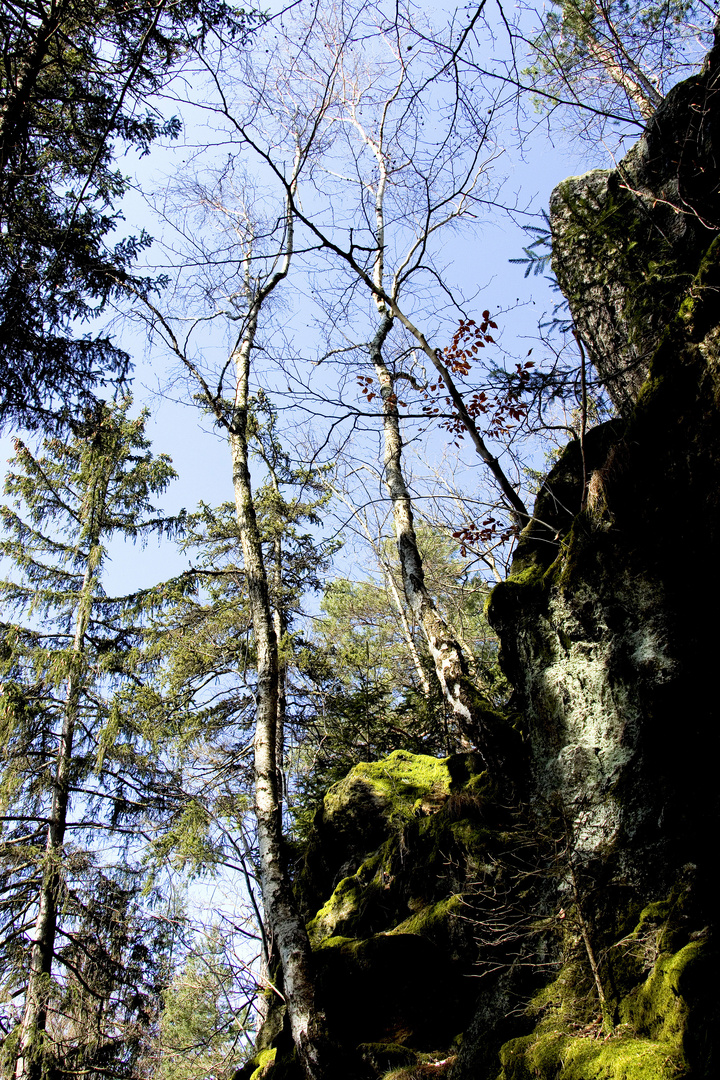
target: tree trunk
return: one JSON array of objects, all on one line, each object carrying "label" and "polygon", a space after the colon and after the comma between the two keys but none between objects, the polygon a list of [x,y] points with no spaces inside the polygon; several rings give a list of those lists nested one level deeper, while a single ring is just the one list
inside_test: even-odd
[{"label": "tree trunk", "polygon": [[[279,810],[281,819],[283,799],[286,793],[284,776],[285,735],[288,665],[282,653],[285,638],[288,628],[288,619],[282,593],[283,585],[282,577],[283,557],[282,540],[279,534],[273,539],[273,556],[271,570],[271,584],[275,598],[272,608],[273,623],[278,651],[278,681],[276,735],[276,766],[278,778]],[[266,459],[275,495],[280,499],[280,490],[275,470]]]},{"label": "tree trunk", "polygon": [[32,46],[22,59],[18,67],[13,86],[0,110],[0,172],[5,170],[15,147],[26,126],[23,120],[53,37],[57,32],[65,13],[65,4],[61,1],[58,3],[52,2],[46,10],[41,23],[37,26]]},{"label": "tree trunk", "polygon": [[591,36],[588,41],[588,50],[593,59],[600,63],[608,75],[627,95],[630,100],[635,104],[643,119],[647,121],[652,117],[663,99],[661,95],[643,73],[633,66],[630,70],[623,66],[611,49],[603,45]]},{"label": "tree trunk", "polygon": [[298,143],[287,195],[285,240],[272,272],[265,279],[252,277],[252,229],[243,254],[244,285],[237,304],[244,301],[243,326],[230,359],[236,377],[232,414],[228,422],[220,390],[214,394],[156,309],[149,305],[168,333],[176,353],[198,384],[205,401],[228,431],[236,509],[257,656],[256,723],[254,742],[254,776],[260,875],[269,957],[278,955],[282,970],[282,989],[295,1048],[307,1080],[327,1080],[339,1074],[331,1068],[323,1016],[316,1003],[313,957],[305,924],[297,908],[283,856],[281,798],[278,755],[278,722],[281,703],[277,628],[274,624],[259,529],[255,510],[249,466],[248,431],[249,380],[252,353],[263,304],[288,273],[293,251],[293,203],[296,181],[303,157]]},{"label": "tree trunk", "polygon": [[397,589],[390,567],[382,563],[384,569],[389,590],[400,619],[403,631],[403,636],[424,696],[429,699],[431,691],[431,687],[421,663],[420,659],[403,606],[400,595]]},{"label": "tree trunk", "polygon": [[392,501],[395,531],[404,589],[408,604],[423,629],[434,663],[443,694],[450,706],[457,731],[466,746],[477,745],[489,767],[493,762],[489,737],[482,720],[479,694],[471,681],[462,648],[438,611],[425,583],[423,565],[415,534],[411,500],[402,470],[402,443],[398,410],[393,378],[383,359],[383,345],[394,320],[390,314],[381,312],[381,323],[370,345],[371,359],[382,391],[385,481]]},{"label": "tree trunk", "polygon": [[323,1080],[330,1075],[323,1055],[324,1023],[316,1002],[312,954],[304,921],[299,914],[283,859],[281,797],[277,756],[280,671],[277,632],[273,622],[268,585],[254,503],[249,469],[247,429],[250,355],[257,325],[257,311],[250,313],[241,345],[233,357],[236,373],[236,390],[230,440],[235,499],[257,655],[256,725],[254,743],[255,796],[261,883],[265,916],[271,943],[282,964],[283,987],[294,1044],[308,1080]]}]

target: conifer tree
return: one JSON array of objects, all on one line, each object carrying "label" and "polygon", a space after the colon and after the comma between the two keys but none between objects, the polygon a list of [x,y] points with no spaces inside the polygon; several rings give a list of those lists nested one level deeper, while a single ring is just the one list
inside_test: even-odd
[{"label": "conifer tree", "polygon": [[216,1080],[232,1080],[242,1053],[242,1042],[249,1011],[238,999],[235,976],[226,951],[226,938],[215,928],[202,937],[163,995],[163,1010],[160,1024],[158,1080],[206,1080],[210,1075]]},{"label": "conifer tree", "polygon": [[[185,520],[182,547],[193,556],[195,590],[186,592],[156,620],[149,634],[155,654],[162,659],[162,693],[151,706],[154,726],[167,732],[169,752],[176,754],[181,765],[184,806],[177,820],[167,821],[165,833],[156,844],[156,852],[205,867],[232,857],[237,867],[253,846],[237,842],[252,801],[253,779],[249,752],[253,736],[257,682],[257,651],[235,504],[227,503],[215,508],[203,505]],[[319,515],[328,498],[321,481],[311,469],[295,467],[275,432],[277,417],[267,398],[260,393],[250,404],[249,430],[254,455],[263,462],[265,476],[254,496],[261,549],[268,573],[270,615],[278,643],[278,713],[275,731],[279,816],[288,779],[284,776],[289,728],[300,741],[304,736],[308,705],[307,681],[300,670],[307,661],[307,642],[295,619],[309,590],[320,591],[322,571],[328,564],[331,551],[320,549],[306,526],[319,523]],[[191,803],[202,803],[203,813],[191,810]],[[254,831],[248,818],[247,839]],[[255,874],[252,857],[246,867]]]},{"label": "conifer tree", "polygon": [[0,31],[0,422],[14,421],[26,427],[46,424],[62,415],[65,408],[86,404],[94,387],[126,376],[130,357],[104,333],[77,333],[77,324],[97,314],[130,283],[141,290],[151,285],[132,274],[135,255],[149,240],[143,233],[117,241],[112,237],[121,215],[117,208],[129,182],[115,166],[115,144],[131,145],[142,155],[159,135],[177,136],[181,124],[176,116],[164,121],[146,99],[161,86],[187,53],[204,42],[212,32],[241,38],[253,19],[220,0],[140,0],[132,5],[119,0],[24,0],[1,5]]},{"label": "conifer tree", "polygon": [[0,946],[5,994],[22,1003],[17,1023],[5,1039],[4,1056],[18,1080],[79,1071],[98,1076],[113,1063],[115,1075],[130,1075],[143,1024],[149,1023],[153,960],[147,926],[138,939],[142,917],[136,900],[141,883],[134,865],[143,817],[164,800],[161,767],[137,718],[123,714],[120,705],[123,683],[142,679],[141,624],[148,608],[162,603],[162,589],[112,598],[102,588],[109,541],[120,537],[137,542],[176,527],[177,519],[164,518],[151,502],[175,476],[167,456],[152,457],[144,431],[147,415],[130,419],[130,398],[117,405],[99,403],[84,419],[67,445],[56,439],[46,440],[40,457],[17,439],[5,490],[11,502],[0,510],[5,533],[0,549],[12,572],[0,586],[5,612],[18,618],[1,626],[3,681],[0,703],[3,754],[0,868],[4,881]]},{"label": "conifer tree", "polygon": [[632,132],[634,138],[654,113],[672,86],[695,69],[712,42],[712,31],[718,15],[712,6],[695,0],[653,0],[649,3],[632,0],[554,0],[536,13],[540,18],[540,31],[523,42],[529,49],[531,65],[525,72],[539,96],[538,103],[550,110],[560,109],[573,123],[580,134],[596,143]]},{"label": "conifer tree", "polygon": [[[154,726],[169,733],[168,751],[176,756],[181,770],[179,812],[160,830],[154,848],[155,857],[198,873],[226,872],[255,907],[261,982],[265,984],[271,969],[287,997],[287,987],[277,972],[278,956],[272,953],[274,928],[269,918],[261,914],[260,881],[263,871],[254,794],[253,742],[256,736],[256,705],[261,692],[262,661],[248,587],[248,571],[235,504],[227,503],[216,509],[204,505],[187,519],[183,540],[185,550],[193,552],[197,593],[187,593],[157,621],[150,634],[157,654],[163,658],[163,695],[152,706]],[[262,737],[272,740],[273,824],[284,865],[283,802],[288,790],[286,744],[294,733],[302,739],[308,704],[306,681],[300,672],[307,646],[294,619],[308,590],[320,588],[320,577],[330,555],[304,527],[309,523],[317,524],[328,495],[312,468],[295,466],[277,436],[277,417],[268,399],[261,393],[248,400],[248,454],[260,459],[264,477],[253,494],[257,546],[267,571],[268,621],[278,645],[276,723]],[[246,970],[233,989],[246,985],[250,972]],[[179,1004],[173,995],[165,998],[166,1008]],[[250,981],[259,979],[256,965]]]}]

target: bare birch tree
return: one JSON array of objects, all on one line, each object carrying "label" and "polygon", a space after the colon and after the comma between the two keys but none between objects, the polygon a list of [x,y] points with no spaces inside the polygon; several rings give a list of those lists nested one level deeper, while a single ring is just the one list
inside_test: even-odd
[{"label": "bare birch tree", "polygon": [[[278,649],[284,630],[283,614],[271,599],[272,586],[281,591],[282,547],[275,543],[270,566],[266,565],[251,472],[253,425],[253,382],[262,378],[253,365],[261,350],[260,337],[265,310],[288,275],[295,252],[295,222],[292,205],[300,176],[313,150],[314,127],[293,122],[291,71],[286,71],[283,85],[274,84],[275,131],[284,129],[282,149],[290,147],[287,163],[288,188],[281,188],[278,214],[260,222],[248,204],[248,192],[242,192],[234,209],[216,193],[199,192],[201,212],[223,223],[223,230],[230,230],[234,250],[231,268],[204,252],[205,270],[219,277],[199,290],[212,303],[211,311],[190,320],[190,330],[181,335],[181,324],[145,298],[144,302],[153,333],[181,363],[195,394],[227,436],[238,530],[255,648],[254,788],[259,870],[269,954],[279,957],[282,970],[282,988],[296,1050],[308,1080],[329,1076],[323,1018],[316,998],[312,956],[305,925],[296,905],[283,854],[282,831],[282,765],[284,710],[284,665]],[[195,358],[193,333],[208,320],[233,333],[229,355],[212,374]],[[271,89],[264,87],[266,101]]]},{"label": "bare birch tree", "polygon": [[[404,55],[405,43],[374,5],[362,3],[342,9],[320,3],[301,18],[295,11],[291,32],[276,24],[268,38],[267,60],[254,66],[248,57],[201,57],[215,99],[205,107],[218,125],[224,124],[229,160],[216,197],[198,190],[205,211],[230,228],[227,265],[220,267],[218,254],[195,248],[194,255],[208,268],[203,310],[184,324],[144,300],[154,331],[181,363],[196,393],[227,435],[256,654],[255,797],[263,900],[268,931],[282,964],[283,985],[294,1041],[308,1078],[327,1074],[321,1017],[315,997],[310,948],[281,859],[282,794],[279,788],[278,738],[282,722],[282,673],[277,640],[283,629],[271,604],[271,579],[277,569],[266,565],[257,517],[250,464],[252,398],[264,381],[257,363],[263,353],[267,311],[274,306],[291,268],[306,287],[310,272],[322,276],[325,295],[344,290],[368,333],[364,343],[354,342],[356,374],[367,364],[379,383],[385,448],[383,474],[391,501],[406,598],[428,641],[442,690],[465,740],[479,744],[489,763],[494,761],[493,743],[483,725],[487,707],[472,684],[464,651],[440,614],[427,588],[414,526],[412,500],[403,469],[403,436],[397,385],[404,378],[422,401],[430,382],[417,356],[433,366],[433,387],[442,380],[450,402],[446,416],[467,431],[516,523],[529,518],[521,497],[483,437],[442,354],[409,314],[428,286],[422,275],[437,275],[433,249],[438,233],[473,215],[479,188],[495,150],[483,144],[485,125],[467,102],[443,101],[439,151],[422,131],[440,97],[438,56],[426,54],[412,79]],[[254,152],[265,186],[280,192],[282,208],[261,216],[249,193],[236,214],[221,191],[239,153]],[[234,332],[228,356],[213,372],[196,350],[194,335],[210,323]],[[367,421],[366,402],[341,405]],[[409,371],[400,371],[394,358],[408,356]],[[365,176],[369,156],[375,179]],[[302,260],[305,277],[298,276],[297,261]],[[200,244],[192,227],[189,244]],[[418,406],[418,419],[430,422]]]},{"label": "bare birch tree", "polygon": [[[263,128],[268,122],[266,81],[255,95],[256,110],[248,122],[227,108],[224,115],[241,144],[253,150],[285,186],[289,206],[311,244],[319,245],[338,284],[329,291],[341,290],[357,307],[371,337],[363,348],[380,388],[384,442],[384,479],[392,504],[406,599],[424,631],[442,690],[464,739],[479,745],[489,762],[493,756],[483,718],[487,709],[470,678],[462,648],[439,613],[427,589],[413,521],[412,499],[403,472],[398,383],[414,388],[419,402],[430,397],[428,374],[411,359],[419,350],[435,370],[432,391],[443,385],[455,430],[468,434],[515,522],[523,526],[530,518],[524,503],[487,443],[440,347],[432,345],[412,312],[433,274],[448,288],[434,265],[439,234],[473,215],[485,175],[496,151],[485,143],[489,128],[470,101],[443,99],[442,59],[431,47],[417,60],[407,57],[407,42],[396,24],[386,26],[380,9],[368,3],[351,8],[325,8],[312,33],[295,46],[293,76],[305,124],[321,131],[321,150],[311,176],[301,191],[286,182]],[[400,370],[386,361],[386,350],[406,356],[412,370]],[[369,319],[365,301],[369,299],[374,316]],[[289,31],[285,41],[298,40]]]}]

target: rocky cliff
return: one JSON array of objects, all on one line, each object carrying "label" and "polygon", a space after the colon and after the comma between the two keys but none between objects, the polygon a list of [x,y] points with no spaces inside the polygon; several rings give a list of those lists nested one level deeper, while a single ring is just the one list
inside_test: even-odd
[{"label": "rocky cliff", "polygon": [[[718,994],[714,984],[714,843],[718,828],[716,630],[720,583],[720,259],[718,174],[720,49],[715,49],[700,75],[673,89],[641,140],[613,172],[595,172],[562,183],[551,200],[555,269],[582,337],[621,417],[568,446],[543,486],[532,522],[522,535],[509,579],[494,590],[488,607],[514,693],[507,716],[507,776],[489,776],[473,753],[438,761],[398,751],[385,761],[358,766],[324,798],[296,885],[309,921],[329,1030],[348,1052],[344,1075],[392,1080],[430,1076],[466,1080],[678,1080],[717,1076]],[[280,1007],[273,1008],[245,1077],[298,1077]]]}]

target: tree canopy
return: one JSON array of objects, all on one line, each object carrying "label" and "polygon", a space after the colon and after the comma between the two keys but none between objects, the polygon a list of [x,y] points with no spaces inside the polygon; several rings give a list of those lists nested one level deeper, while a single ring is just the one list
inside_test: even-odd
[{"label": "tree canopy", "polygon": [[0,423],[38,427],[88,402],[93,390],[128,377],[131,357],[103,329],[97,330],[96,318],[127,285],[150,290],[154,282],[133,272],[133,264],[150,239],[144,229],[124,237],[117,234],[122,218],[120,203],[130,181],[116,165],[116,153],[129,147],[144,155],[159,136],[176,138],[181,124],[175,115],[164,120],[156,106],[142,107],[148,96],[159,90],[190,48],[200,46],[212,35],[242,36],[253,19],[219,0],[126,3],[113,0],[99,4],[76,0],[5,3],[0,14],[0,302]]}]

